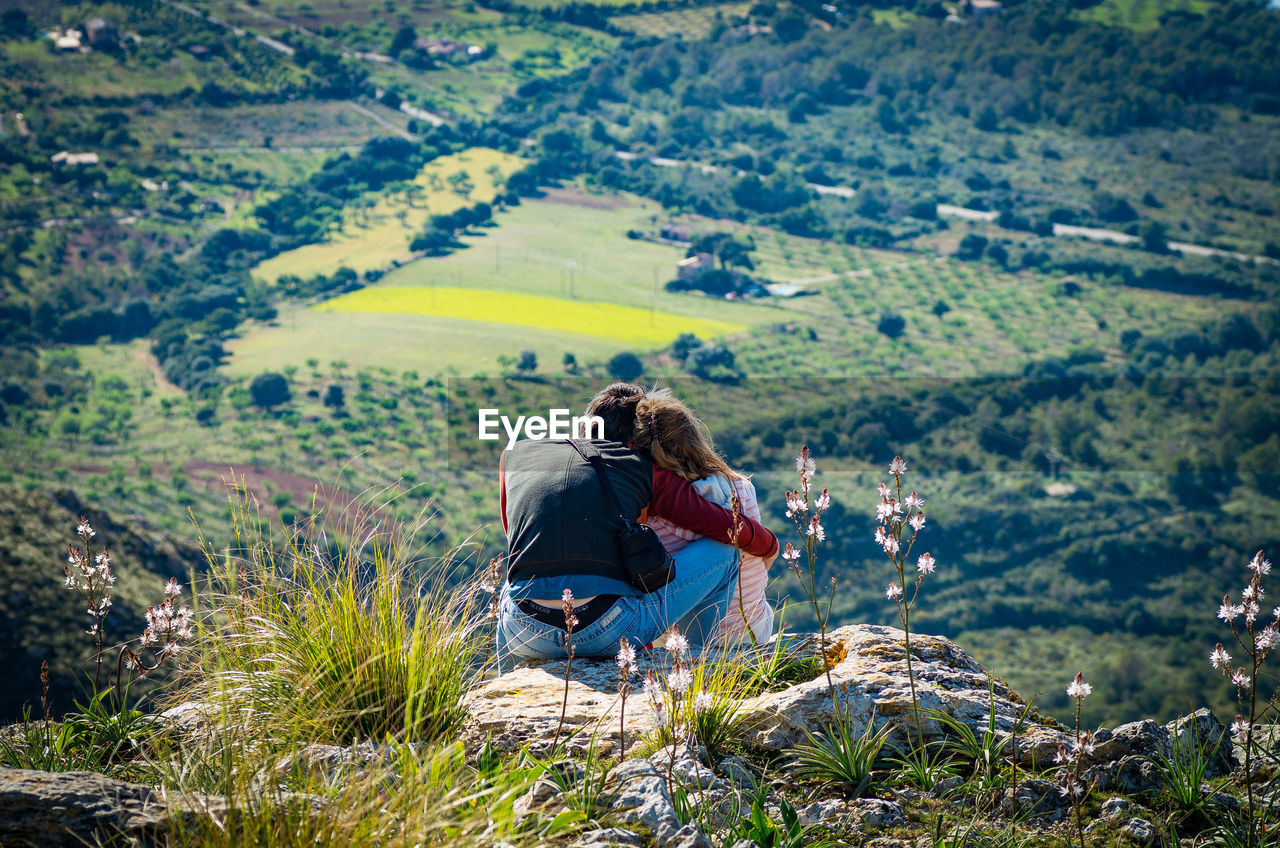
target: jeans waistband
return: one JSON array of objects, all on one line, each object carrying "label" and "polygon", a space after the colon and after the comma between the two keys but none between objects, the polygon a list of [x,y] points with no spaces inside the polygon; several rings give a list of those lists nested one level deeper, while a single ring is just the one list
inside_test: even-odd
[{"label": "jeans waistband", "polygon": [[[592,624],[607,612],[620,597],[619,595],[597,595],[593,599],[574,608],[573,613],[578,621],[574,629],[582,629]],[[526,600],[517,600],[514,605],[523,613],[540,622],[566,630],[564,609],[549,607]]]}]

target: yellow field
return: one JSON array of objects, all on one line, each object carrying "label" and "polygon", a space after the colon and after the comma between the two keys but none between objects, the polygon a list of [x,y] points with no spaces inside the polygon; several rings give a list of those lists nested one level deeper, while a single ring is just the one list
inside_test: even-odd
[{"label": "yellow field", "polygon": [[[416,178],[412,189],[381,198],[371,207],[360,209],[354,203],[345,211],[342,227],[325,242],[306,246],[281,254],[258,265],[251,272],[257,279],[270,283],[290,274],[305,278],[320,274],[330,274],[344,266],[359,272],[386,268],[394,262],[410,260],[409,242],[424,228],[429,216],[448,213],[467,205],[492,201],[496,193],[491,171],[496,166],[503,179],[523,167],[525,159],[487,148],[472,148],[462,153],[439,158],[427,164]],[[464,195],[450,183],[450,177],[465,172],[469,184],[462,187]]]},{"label": "yellow field", "polygon": [[681,333],[690,332],[705,339],[744,331],[746,326],[729,322],[697,318],[604,302],[571,300],[515,293],[452,287],[417,287],[376,287],[359,290],[316,306],[321,311],[418,315],[505,324],[547,331],[597,337],[624,344],[660,346],[669,343]]}]

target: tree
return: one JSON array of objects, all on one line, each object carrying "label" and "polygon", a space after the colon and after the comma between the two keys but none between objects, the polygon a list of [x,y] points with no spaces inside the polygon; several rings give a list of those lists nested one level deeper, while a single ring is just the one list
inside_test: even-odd
[{"label": "tree", "polygon": [[953,255],[958,259],[967,260],[975,260],[980,259],[986,249],[988,242],[987,237],[972,233],[964,237]]},{"label": "tree", "polygon": [[324,406],[337,410],[342,408],[345,404],[345,392],[342,386],[338,384],[331,384],[327,388],[322,402]]},{"label": "tree", "polygon": [[537,370],[537,356],[535,351],[531,350],[522,350],[520,354],[515,366],[518,371],[525,374],[531,373]]},{"label": "tree", "polygon": [[1145,250],[1162,254],[1168,252],[1167,235],[1167,228],[1161,223],[1154,221],[1146,221],[1139,228],[1139,236]]},{"label": "tree", "polygon": [[412,26],[406,25],[396,31],[388,51],[390,55],[398,57],[401,52],[412,47],[417,38],[417,34]]},{"label": "tree", "polygon": [[273,372],[266,372],[255,377],[250,385],[249,390],[255,404],[266,409],[270,409],[287,401],[290,396],[288,382],[283,375]]},{"label": "tree", "polygon": [[754,264],[750,256],[755,244],[751,241],[739,242],[732,234],[720,232],[700,236],[692,244],[687,255],[692,256],[698,253],[708,253],[714,256],[723,270],[729,270],[736,267],[754,271]]},{"label": "tree", "polygon": [[610,374],[621,381],[631,381],[637,378],[643,373],[644,367],[642,361],[632,352],[626,351],[618,354],[611,358],[607,365]]},{"label": "tree", "polygon": [[882,313],[877,325],[877,330],[891,339],[895,339],[901,336],[905,328],[905,319],[901,316],[891,312]]},{"label": "tree", "polygon": [[571,352],[565,352],[563,356],[562,363],[564,369],[567,373],[576,374],[578,370],[578,363],[575,355]]},{"label": "tree", "polygon": [[684,362],[692,351],[702,346],[703,342],[693,333],[680,333],[673,342],[670,348],[671,355],[680,362]]}]

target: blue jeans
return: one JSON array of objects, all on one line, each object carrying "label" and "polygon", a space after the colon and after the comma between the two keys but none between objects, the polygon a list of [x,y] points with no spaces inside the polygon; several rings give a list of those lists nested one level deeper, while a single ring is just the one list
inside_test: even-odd
[{"label": "blue jeans", "polygon": [[[710,539],[698,539],[674,555],[675,574],[671,582],[658,591],[644,595],[622,597],[596,621],[574,632],[572,638],[575,656],[612,656],[618,651],[620,640],[625,638],[635,647],[646,646],[676,623],[692,644],[701,644],[710,639],[733,602],[738,570],[735,548]],[[500,669],[509,668],[511,659],[538,658],[562,658],[567,656],[564,630],[526,615],[516,606],[505,585],[501,591],[497,629],[497,653]]]}]

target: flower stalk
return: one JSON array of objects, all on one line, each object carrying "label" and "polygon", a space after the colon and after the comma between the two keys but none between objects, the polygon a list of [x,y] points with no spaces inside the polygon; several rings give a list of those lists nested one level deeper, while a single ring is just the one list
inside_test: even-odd
[{"label": "flower stalk", "polygon": [[895,456],[889,467],[894,484],[892,489],[884,483],[878,485],[880,501],[877,507],[877,523],[874,538],[894,567],[895,579],[886,589],[886,598],[895,603],[904,634],[906,661],[913,712],[919,743],[922,751],[925,743],[912,657],[910,616],[924,580],[936,570],[936,559],[927,551],[916,558],[914,579],[909,579],[907,563],[926,521],[923,509],[925,501],[913,491],[903,496],[903,480],[907,471],[907,462],[900,456]]}]

